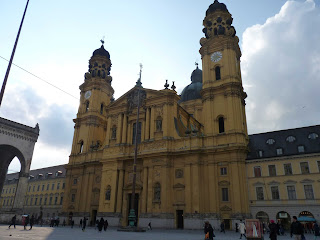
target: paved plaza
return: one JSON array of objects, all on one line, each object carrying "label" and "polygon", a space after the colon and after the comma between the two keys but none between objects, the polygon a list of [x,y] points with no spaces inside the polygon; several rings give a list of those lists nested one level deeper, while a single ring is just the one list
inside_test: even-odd
[{"label": "paved plaza", "polygon": [[[153,229],[155,230],[140,233],[122,232],[118,232],[116,228],[108,228],[107,232],[102,231],[100,234],[96,229],[90,227],[84,232],[77,226],[72,229],[69,227],[58,227],[53,228],[47,227],[34,226],[32,230],[23,230],[23,226],[17,225],[15,230],[12,226],[10,230],[7,225],[0,225],[0,239],[3,240],[29,239],[36,240],[44,239],[53,240],[65,240],[63,239],[71,240],[75,239],[76,240],[88,239],[93,240],[107,239],[118,240],[203,240],[204,236],[203,232],[199,230],[173,230]],[[239,239],[239,234],[232,231],[227,231],[226,234],[215,231],[216,236],[214,240],[226,240]],[[289,234],[286,236],[279,236],[277,240],[287,240],[291,239]],[[313,240],[313,236],[307,233],[306,238],[308,240]],[[265,240],[270,239],[266,235]]]}]

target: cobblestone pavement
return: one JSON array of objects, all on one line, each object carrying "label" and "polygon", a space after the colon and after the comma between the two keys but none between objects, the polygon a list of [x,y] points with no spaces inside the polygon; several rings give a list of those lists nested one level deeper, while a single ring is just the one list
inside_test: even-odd
[{"label": "cobblestone pavement", "polygon": [[[8,225],[0,225],[0,240],[19,240],[17,239],[36,240],[44,239],[53,240],[74,240],[72,239],[78,240],[87,239],[98,240],[102,239],[106,240],[110,239],[115,240],[204,240],[204,233],[200,230],[173,230],[153,229],[155,230],[140,233],[124,232],[118,232],[116,228],[110,228],[105,232],[103,231],[100,233],[93,228],[88,227],[84,233],[79,227],[75,227],[72,229],[69,227],[61,227],[55,228],[34,226],[32,230],[23,230],[23,227],[19,225],[15,228],[8,229]],[[239,234],[234,232],[228,232],[227,230],[226,234],[215,232],[216,235],[215,240],[228,240],[239,239]],[[291,239],[289,235],[285,236],[279,236],[277,240],[287,240]],[[313,236],[307,233],[306,238],[308,240],[313,240]],[[270,239],[266,235],[265,240]]]}]

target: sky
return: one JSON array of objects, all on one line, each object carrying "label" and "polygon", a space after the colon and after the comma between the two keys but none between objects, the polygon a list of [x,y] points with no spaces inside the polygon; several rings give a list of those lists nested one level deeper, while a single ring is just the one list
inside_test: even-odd
[{"label": "sky", "polygon": [[[39,122],[40,134],[34,151],[31,169],[40,168],[67,163],[71,150],[74,126],[73,120],[76,116],[79,104],[80,86],[88,69],[88,63],[93,51],[101,46],[100,40],[104,37],[105,47],[110,53],[112,62],[111,75],[116,99],[132,88],[137,80],[139,71],[139,64],[143,63],[142,80],[144,88],[161,90],[167,78],[170,84],[174,80],[179,94],[190,82],[190,76],[197,61],[201,69],[201,61],[199,40],[204,36],[202,23],[206,11],[213,0],[192,1],[188,0],[170,0],[156,1],[140,0],[134,1],[124,0],[120,2],[98,0],[94,1],[74,0],[67,1],[61,0],[52,1],[30,0],[27,12],[13,62],[20,67],[12,66],[0,111],[0,116],[33,127]],[[320,21],[320,0],[221,0],[227,7],[234,19],[233,24],[240,40],[242,77],[244,88],[248,95],[246,102],[247,123],[249,134],[314,125],[319,124],[320,80],[320,32],[318,28]],[[9,60],[25,6],[26,0],[1,1],[0,14],[0,79],[4,79],[8,63],[5,59]],[[19,171],[20,167],[18,159],[14,159],[9,167],[9,172]],[[61,91],[46,83],[56,85]]]}]

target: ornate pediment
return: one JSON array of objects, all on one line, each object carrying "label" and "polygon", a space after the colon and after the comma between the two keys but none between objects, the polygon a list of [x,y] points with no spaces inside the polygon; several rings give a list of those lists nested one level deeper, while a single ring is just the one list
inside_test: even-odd
[{"label": "ornate pediment", "polygon": [[230,184],[230,182],[228,181],[221,181],[217,184],[220,186],[229,186]]},{"label": "ornate pediment", "polygon": [[[124,190],[131,190],[132,188],[132,183],[128,184],[124,187]],[[135,189],[138,190],[142,190],[143,188],[141,185],[136,183]]]},{"label": "ornate pediment", "polygon": [[173,188],[185,188],[185,185],[181,184],[182,183],[178,183],[174,185]]},{"label": "ornate pediment", "polygon": [[219,209],[222,211],[231,211],[232,209],[232,208],[226,205],[225,205]]},{"label": "ornate pediment", "polygon": [[315,180],[308,179],[304,179],[299,182],[301,183],[313,183],[314,181]]},{"label": "ornate pediment", "polygon": [[285,184],[295,184],[298,182],[293,180],[292,180],[288,180],[283,182]]},{"label": "ornate pediment", "polygon": [[75,209],[73,205],[71,205],[67,208],[70,209]]},{"label": "ornate pediment", "polygon": [[267,184],[269,185],[280,185],[280,182],[274,181],[272,181]]},{"label": "ornate pediment", "polygon": [[71,191],[69,192],[73,193],[77,193],[77,189],[71,189]]},{"label": "ornate pediment", "polygon": [[260,181],[256,182],[252,185],[255,186],[260,186],[265,184],[262,182],[258,182]]}]

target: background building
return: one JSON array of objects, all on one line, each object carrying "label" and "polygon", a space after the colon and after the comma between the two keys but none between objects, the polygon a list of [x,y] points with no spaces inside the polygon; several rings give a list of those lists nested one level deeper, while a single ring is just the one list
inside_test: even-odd
[{"label": "background building", "polygon": [[253,217],[262,219],[265,223],[269,219],[280,219],[283,224],[288,228],[292,216],[306,216],[319,219],[320,213],[320,125],[307,127],[250,135],[249,152],[248,157],[246,162],[248,182],[250,207]]},{"label": "background building", "polygon": [[[23,199],[23,213],[27,214],[34,215],[37,220],[40,216],[42,211],[42,219],[45,220],[61,215],[62,204],[64,195],[65,185],[65,173],[66,175],[65,165],[55,166],[41,169],[31,170],[27,186],[27,191]],[[13,207],[13,203],[15,198],[16,189],[19,177],[19,173],[14,173],[10,174],[7,174],[4,186],[1,194],[0,203],[0,207],[2,212],[10,211]]]}]

